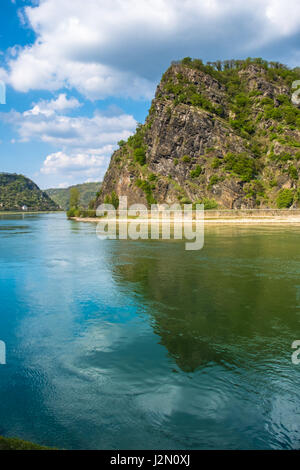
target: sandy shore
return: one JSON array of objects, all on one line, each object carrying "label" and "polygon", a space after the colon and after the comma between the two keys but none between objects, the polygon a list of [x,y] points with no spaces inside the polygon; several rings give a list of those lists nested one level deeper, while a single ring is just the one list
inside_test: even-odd
[{"label": "sandy shore", "polygon": [[[235,225],[239,224],[246,225],[287,225],[285,224],[294,225],[300,225],[300,216],[292,216],[277,217],[261,217],[257,216],[247,217],[234,217],[212,218],[204,217],[204,225],[220,225],[224,224],[229,225]],[[126,223],[126,222],[119,219],[87,218],[75,217],[71,219],[80,222],[97,223],[101,221],[105,221]],[[134,221],[138,221],[141,223],[169,223],[168,219],[145,219],[128,219],[128,223]],[[183,221],[180,219],[172,219],[170,223],[180,223]]]}]

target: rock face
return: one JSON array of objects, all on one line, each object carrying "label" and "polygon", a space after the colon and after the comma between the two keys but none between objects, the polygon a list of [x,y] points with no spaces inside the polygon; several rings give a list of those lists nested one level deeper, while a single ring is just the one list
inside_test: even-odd
[{"label": "rock face", "polygon": [[300,69],[290,70],[280,64],[264,62],[260,59],[243,61],[231,61],[224,64],[205,65],[200,61],[187,58],[179,63],[173,64],[162,77],[144,125],[139,125],[135,135],[129,138],[127,142],[119,142],[120,147],[112,156],[96,205],[102,202],[111,202],[117,205],[119,196],[128,196],[128,203],[176,203],[203,202],[206,208],[229,208],[296,207],[300,196],[298,176],[300,163],[300,111],[291,101],[293,82],[300,78]]},{"label": "rock face", "polygon": [[59,210],[58,206],[45,192],[41,191],[37,185],[34,182],[22,175],[6,173],[0,173],[0,211],[18,211],[22,210],[39,211],[54,211]]}]

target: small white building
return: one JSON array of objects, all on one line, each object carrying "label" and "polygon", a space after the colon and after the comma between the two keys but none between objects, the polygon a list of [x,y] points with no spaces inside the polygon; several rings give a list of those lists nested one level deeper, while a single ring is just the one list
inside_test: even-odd
[{"label": "small white building", "polygon": [[22,211],[27,211],[28,209],[29,208],[25,205],[22,206]]}]

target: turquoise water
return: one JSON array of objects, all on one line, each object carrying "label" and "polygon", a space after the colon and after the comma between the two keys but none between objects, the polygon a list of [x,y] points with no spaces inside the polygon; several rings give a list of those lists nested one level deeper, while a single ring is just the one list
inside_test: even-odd
[{"label": "turquoise water", "polygon": [[287,449],[300,448],[300,367],[291,363],[292,342],[300,338],[300,228],[207,227],[204,248],[198,252],[186,252],[182,241],[101,241],[96,238],[94,225],[68,221],[63,214],[28,215],[0,216],[0,289],[1,299],[0,338],[7,344],[7,366],[0,366],[0,434],[19,437],[47,445],[75,449]]}]

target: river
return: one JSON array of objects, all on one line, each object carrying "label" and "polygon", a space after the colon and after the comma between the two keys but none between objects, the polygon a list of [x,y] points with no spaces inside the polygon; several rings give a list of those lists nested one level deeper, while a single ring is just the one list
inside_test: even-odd
[{"label": "river", "polygon": [[0,435],[19,437],[46,445],[69,449],[300,449],[300,365],[293,365],[291,344],[300,338],[300,235],[298,227],[222,226],[206,227],[204,248],[199,251],[185,251],[184,241],[132,240],[99,240],[95,233],[95,225],[70,221],[61,213],[52,214],[0,215],[0,293],[1,297],[0,338],[7,345],[7,365],[0,365]]}]

